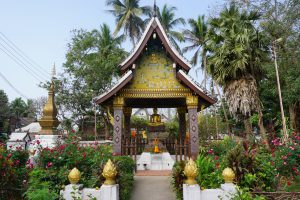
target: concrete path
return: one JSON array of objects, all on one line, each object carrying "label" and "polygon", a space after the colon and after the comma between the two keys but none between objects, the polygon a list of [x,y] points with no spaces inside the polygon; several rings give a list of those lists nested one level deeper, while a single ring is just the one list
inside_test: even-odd
[{"label": "concrete path", "polygon": [[170,186],[170,176],[135,176],[134,190],[132,196],[131,200],[174,200],[176,199],[175,194],[172,190]]}]

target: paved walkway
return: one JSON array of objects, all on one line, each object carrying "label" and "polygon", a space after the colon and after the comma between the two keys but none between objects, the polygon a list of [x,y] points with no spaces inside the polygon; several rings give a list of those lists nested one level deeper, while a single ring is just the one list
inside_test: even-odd
[{"label": "paved walkway", "polygon": [[170,176],[155,176],[151,175],[153,176],[135,176],[135,180],[134,189],[131,200],[174,200],[176,199],[175,194],[172,190],[170,186]]},{"label": "paved walkway", "polygon": [[135,176],[171,176],[172,172],[171,170],[138,170],[135,174]]}]

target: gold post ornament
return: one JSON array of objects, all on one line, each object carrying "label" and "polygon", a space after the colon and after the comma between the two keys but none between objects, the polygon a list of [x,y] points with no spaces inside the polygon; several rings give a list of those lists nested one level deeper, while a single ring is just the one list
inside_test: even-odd
[{"label": "gold post ornament", "polygon": [[80,171],[75,167],[76,168],[73,168],[70,172],[68,176],[68,178],[71,184],[77,184],[79,182],[81,175]]},{"label": "gold post ornament", "polygon": [[233,183],[233,181],[235,178],[235,174],[233,170],[230,168],[228,167],[224,169],[222,173],[222,175],[225,181],[225,183]]},{"label": "gold post ornament", "polygon": [[48,99],[43,109],[43,114],[42,118],[38,121],[42,129],[40,133],[43,134],[54,134],[56,129],[60,122],[58,121],[57,116],[57,109],[55,103],[55,94],[54,87],[55,71],[55,67],[54,65],[52,72],[52,78],[50,86],[48,93]]},{"label": "gold post ornament", "polygon": [[109,159],[107,163],[105,164],[102,174],[106,179],[104,183],[104,185],[115,185],[116,183],[115,178],[117,174],[117,172],[116,168],[110,159]]},{"label": "gold post ornament", "polygon": [[193,160],[194,159],[190,158],[184,169],[184,173],[187,178],[185,181],[185,183],[189,185],[193,185],[197,184],[196,180],[194,179],[197,177],[198,173],[197,165],[196,164]]}]

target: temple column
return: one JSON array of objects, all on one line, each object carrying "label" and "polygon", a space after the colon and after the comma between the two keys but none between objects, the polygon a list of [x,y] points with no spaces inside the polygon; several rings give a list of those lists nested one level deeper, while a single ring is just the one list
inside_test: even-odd
[{"label": "temple column", "polygon": [[179,121],[179,138],[183,140],[181,141],[184,141],[186,133],[186,107],[178,107],[177,110]]},{"label": "temple column", "polygon": [[114,122],[113,141],[113,151],[115,155],[121,155],[122,134],[122,123],[123,113],[124,99],[121,97],[115,97],[113,102],[114,116]]},{"label": "temple column", "polygon": [[196,96],[187,96],[186,98],[186,102],[188,110],[189,125],[190,141],[190,149],[191,157],[194,159],[196,159],[198,154],[199,148],[199,144],[198,125],[198,116],[197,112],[198,104],[198,97]]},{"label": "temple column", "polygon": [[123,111],[124,113],[124,134],[125,138],[130,136],[131,132],[131,128],[130,124],[131,118],[132,108],[128,107],[124,107]]}]

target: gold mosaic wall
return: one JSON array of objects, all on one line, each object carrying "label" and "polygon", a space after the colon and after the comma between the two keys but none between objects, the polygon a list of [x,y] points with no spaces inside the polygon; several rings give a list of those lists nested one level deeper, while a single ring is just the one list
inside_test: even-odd
[{"label": "gold mosaic wall", "polygon": [[136,65],[134,77],[132,83],[125,89],[159,89],[164,90],[171,89],[175,90],[179,89],[187,89],[179,83],[175,76],[176,76],[173,67],[173,62],[166,56],[164,52],[154,52],[156,53],[151,53],[144,55]]}]

